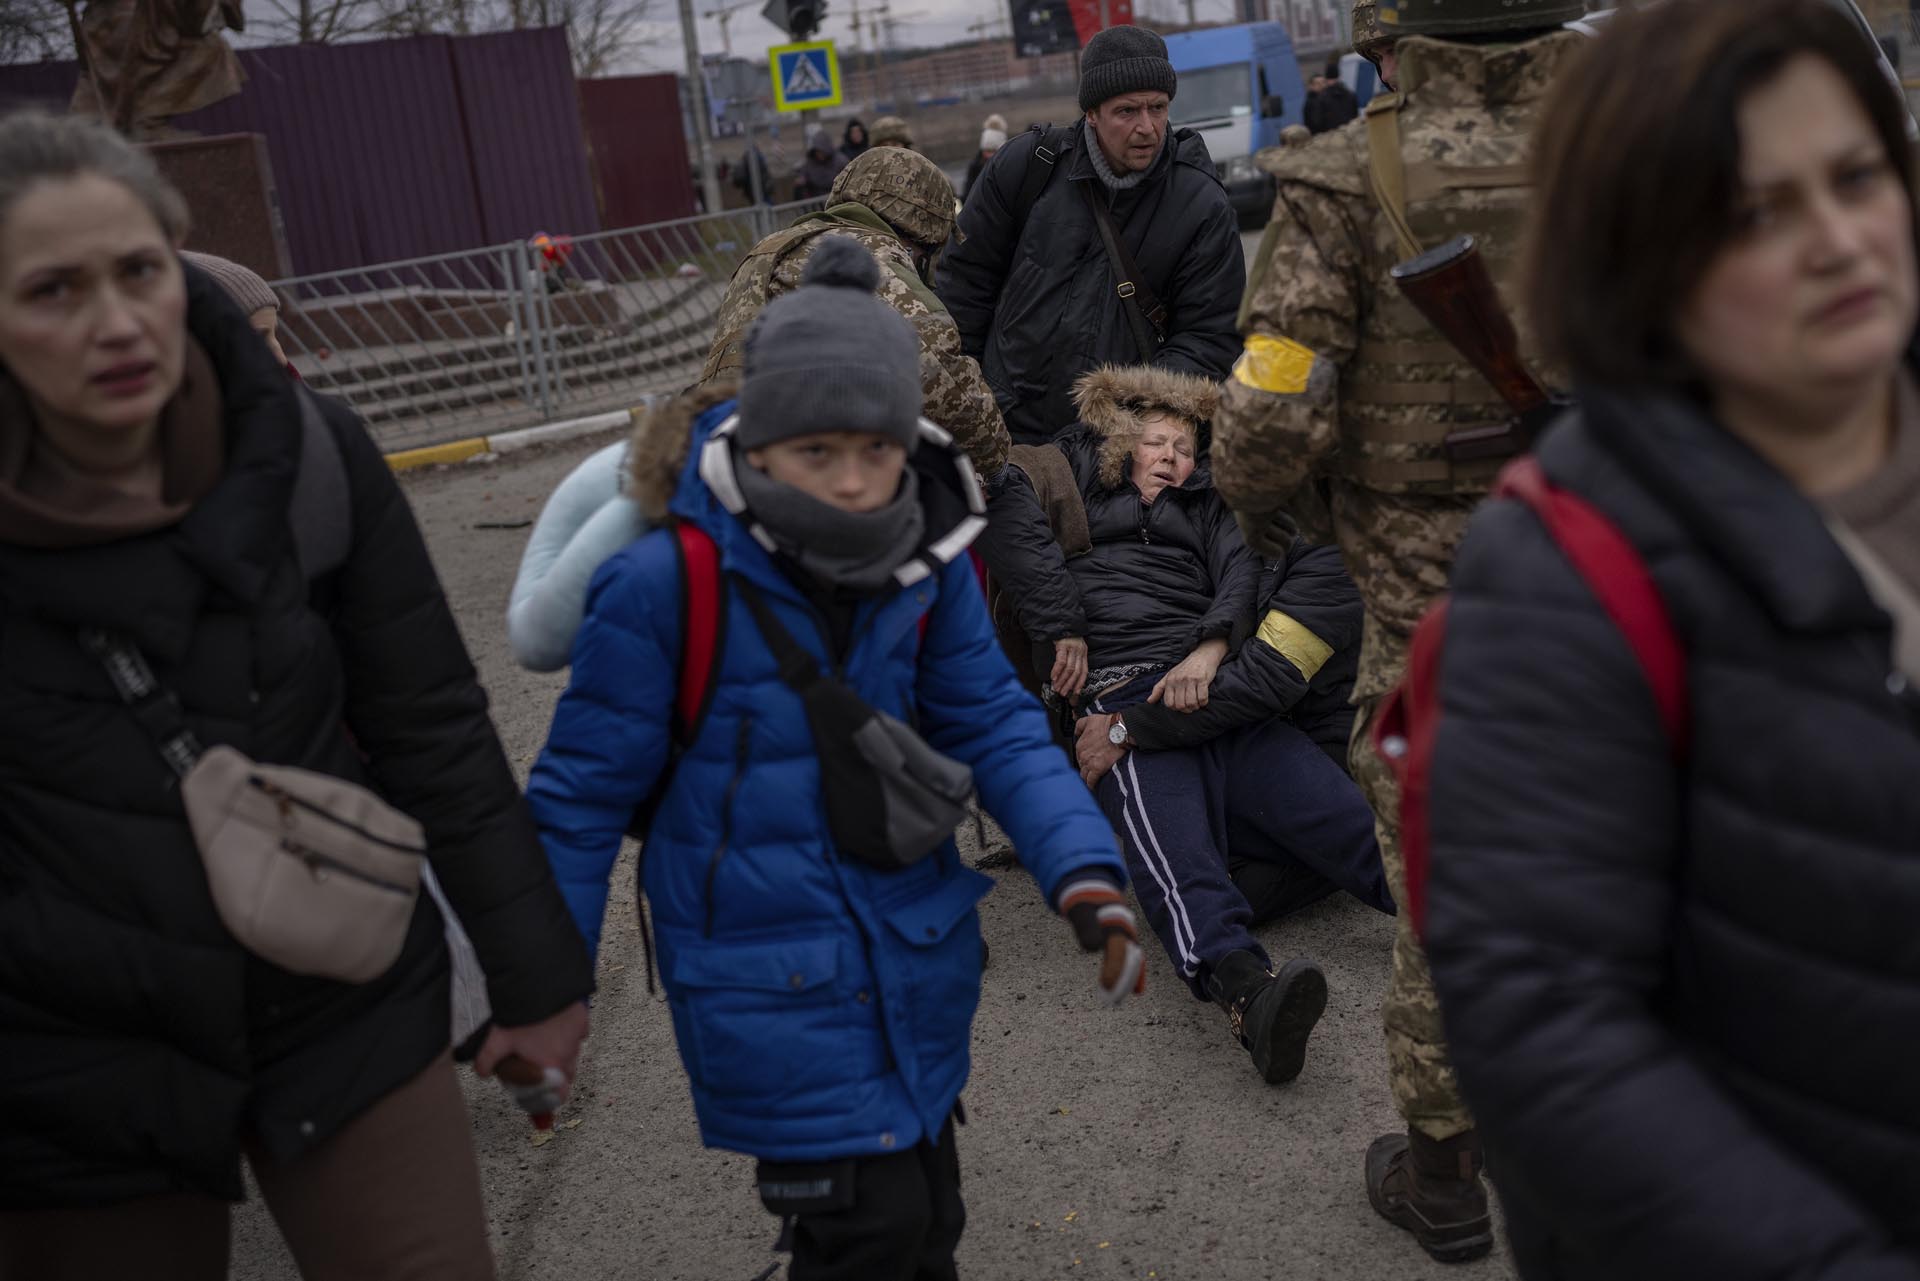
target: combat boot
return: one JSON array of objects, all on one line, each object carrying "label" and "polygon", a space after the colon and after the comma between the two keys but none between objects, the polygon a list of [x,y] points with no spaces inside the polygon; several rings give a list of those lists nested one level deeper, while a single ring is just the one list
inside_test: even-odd
[{"label": "combat boot", "polygon": [[1385,1135],[1373,1142],[1366,1156],[1367,1191],[1372,1205],[1385,1219],[1411,1232],[1430,1256],[1442,1263],[1466,1262],[1486,1256],[1493,1246],[1493,1232],[1489,1203],[1481,1176],[1486,1161],[1476,1131],[1469,1130],[1442,1142],[1411,1128],[1406,1134]]},{"label": "combat boot", "polygon": [[1263,1079],[1271,1085],[1292,1081],[1302,1072],[1307,1041],[1327,1002],[1325,974],[1308,958],[1295,958],[1274,975],[1249,951],[1233,951],[1214,967],[1207,984],[1212,998],[1227,1014],[1232,1034],[1250,1054]]}]

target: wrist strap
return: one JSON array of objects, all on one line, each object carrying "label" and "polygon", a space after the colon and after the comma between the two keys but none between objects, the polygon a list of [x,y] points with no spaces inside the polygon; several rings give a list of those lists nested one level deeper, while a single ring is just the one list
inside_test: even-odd
[{"label": "wrist strap", "polygon": [[1064,914],[1080,903],[1103,904],[1122,901],[1120,887],[1107,877],[1096,874],[1086,874],[1073,877],[1059,889],[1057,897],[1057,909]]},{"label": "wrist strap", "polygon": [[102,666],[116,692],[153,743],[165,763],[177,777],[184,779],[198,762],[204,750],[187,722],[181,702],[172,691],[160,685],[140,650],[126,638],[98,629],[83,629],[80,635],[81,644]]}]

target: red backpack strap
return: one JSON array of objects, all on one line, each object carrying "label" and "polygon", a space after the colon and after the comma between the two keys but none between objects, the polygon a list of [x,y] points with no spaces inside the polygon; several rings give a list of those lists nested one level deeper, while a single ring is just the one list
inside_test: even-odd
[{"label": "red backpack strap", "polygon": [[1525,455],[1505,467],[1494,489],[1495,496],[1516,498],[1532,509],[1628,642],[1640,664],[1676,758],[1685,754],[1688,732],[1685,655],[1664,600],[1638,550],[1602,512],[1578,496],[1552,486],[1535,458]]},{"label": "red backpack strap", "polygon": [[680,631],[682,644],[673,729],[678,743],[689,745],[710,704],[723,644],[725,594],[718,547],[710,535],[690,521],[676,521],[673,527],[682,582]]}]

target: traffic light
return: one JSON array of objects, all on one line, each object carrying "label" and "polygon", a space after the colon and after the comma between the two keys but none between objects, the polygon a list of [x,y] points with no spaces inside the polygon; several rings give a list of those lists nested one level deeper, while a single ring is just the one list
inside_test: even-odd
[{"label": "traffic light", "polygon": [[788,29],[793,41],[803,41],[809,39],[817,30],[827,11],[827,0],[788,0]]}]

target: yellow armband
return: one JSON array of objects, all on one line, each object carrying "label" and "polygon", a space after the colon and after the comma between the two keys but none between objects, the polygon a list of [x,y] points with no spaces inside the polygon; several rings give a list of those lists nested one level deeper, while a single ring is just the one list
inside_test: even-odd
[{"label": "yellow armband", "polygon": [[1315,358],[1313,350],[1289,339],[1264,335],[1254,335],[1246,340],[1245,347],[1234,368],[1235,379],[1242,384],[1267,393],[1296,395],[1307,389]]},{"label": "yellow armband", "polygon": [[1266,615],[1257,633],[1257,639],[1275,650],[1295,666],[1310,682],[1335,651],[1306,627],[1282,611],[1274,609]]}]

